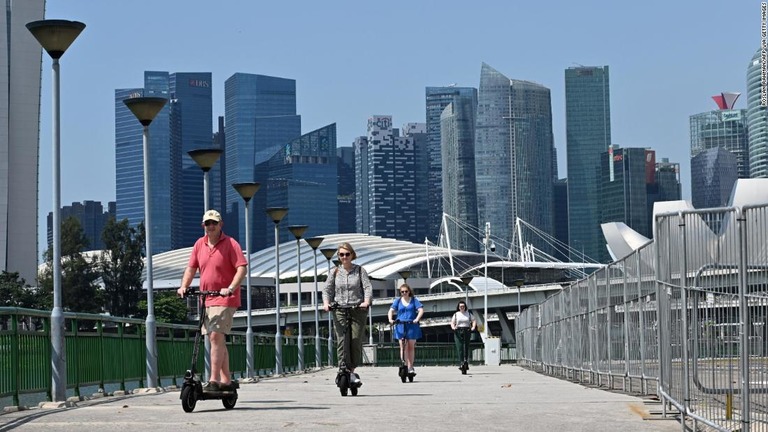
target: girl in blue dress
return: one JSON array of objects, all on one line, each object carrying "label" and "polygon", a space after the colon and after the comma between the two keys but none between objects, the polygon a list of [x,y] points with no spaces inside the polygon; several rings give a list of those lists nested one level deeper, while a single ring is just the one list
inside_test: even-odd
[{"label": "girl in blue dress", "polygon": [[423,305],[418,299],[413,296],[413,292],[410,286],[404,283],[400,286],[399,290],[401,297],[395,299],[388,313],[388,317],[390,324],[394,324],[396,320],[407,323],[394,325],[393,337],[399,340],[401,357],[405,362],[408,368],[408,373],[415,375],[414,366],[416,340],[422,337],[422,333],[419,322],[424,312]]}]

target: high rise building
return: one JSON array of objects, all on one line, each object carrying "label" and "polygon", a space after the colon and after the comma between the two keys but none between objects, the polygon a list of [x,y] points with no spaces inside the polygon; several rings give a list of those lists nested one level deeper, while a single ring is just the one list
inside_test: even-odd
[{"label": "high rise building", "polygon": [[[416,208],[415,171],[416,150],[413,138],[399,136],[399,130],[392,127],[392,116],[375,115],[368,119],[368,132],[366,140],[357,139],[355,145],[356,177],[356,192],[357,218],[361,233],[408,241],[419,241],[414,221]],[[364,141],[366,148],[362,148]]]},{"label": "high rise building", "polygon": [[674,201],[682,199],[682,194],[680,178],[680,167],[679,163],[669,162],[668,158],[662,158],[661,162],[657,162],[655,166],[655,183],[651,184],[648,189],[649,201],[649,207],[648,211],[651,218],[649,226],[653,227],[653,222],[652,218],[653,212],[653,203],[665,201]]},{"label": "high rise building", "polygon": [[[308,225],[305,237],[334,233],[338,230],[338,201],[336,142],[336,123],[302,135],[286,144],[269,159],[268,166],[268,180],[265,184],[266,207],[286,207],[290,209],[280,225]],[[281,241],[287,241],[294,237],[286,230],[280,230]],[[274,226],[270,220],[269,234],[274,232]],[[271,242],[267,240],[267,246],[274,245],[274,237]],[[259,219],[263,220],[265,215],[259,214]]]},{"label": "high rise building", "polygon": [[[519,80],[511,80],[488,65],[482,64],[477,110],[475,148],[478,220],[482,224],[490,222],[492,236],[503,239],[503,244],[497,244],[501,254],[508,254],[507,248],[516,242],[514,235],[516,223],[518,217],[546,233],[553,233],[553,162],[554,142],[553,138],[550,93],[549,89],[538,84]],[[549,252],[549,246],[540,238],[525,239],[541,250]]]},{"label": "high rise building", "polygon": [[[738,178],[749,178],[749,157],[747,123],[747,109],[732,109],[740,93],[723,93],[713,97],[718,105],[719,109],[690,116],[691,158],[697,156],[700,152],[717,147],[727,150],[736,156],[738,173]],[[705,174],[691,170],[692,183],[697,183],[696,176]]]},{"label": "high rise building", "polygon": [[[606,153],[611,142],[609,66],[594,67],[581,66],[565,69],[566,125],[568,189],[569,244],[573,250],[580,250],[587,256],[595,258],[600,256],[605,246],[599,222],[598,193],[601,154]],[[581,257],[572,256],[571,260],[581,260]]]},{"label": "high rise building", "polygon": [[[617,222],[623,222],[628,226],[648,238],[652,237],[651,230],[648,200],[648,185],[655,184],[655,151],[643,148],[620,148],[612,145],[601,157],[601,176],[599,200],[600,223]],[[605,261],[611,258],[604,246],[599,254],[593,257],[601,261]]]},{"label": "high rise building", "polygon": [[441,138],[443,203],[441,204],[444,212],[462,223],[448,223],[444,226],[451,248],[476,252],[480,249],[475,232],[467,232],[466,226],[477,227],[477,199],[475,171],[475,131],[476,97],[456,95],[451,103],[446,106],[441,116]]},{"label": "high rise building", "polygon": [[353,147],[337,147],[338,209],[338,227],[336,232],[341,233],[352,233],[356,232],[356,228],[355,207],[356,203],[355,196],[355,153]]},{"label": "high rise building", "polygon": [[418,241],[423,242],[425,238],[428,238],[428,206],[429,200],[433,195],[429,188],[429,167],[431,163],[430,157],[427,146],[427,131],[425,123],[406,123],[402,128],[402,137],[412,139],[415,153],[414,158],[415,205],[415,218],[413,222],[415,230],[414,238]]},{"label": "high rise building", "polygon": [[[116,217],[116,202],[109,202],[107,210],[105,211],[100,201],[84,201],[81,203],[73,202],[71,206],[65,206],[61,208],[61,218],[62,222],[71,217],[77,218],[83,230],[84,235],[88,241],[88,247],[84,250],[101,250],[105,247],[102,238],[102,234],[105,226],[108,220]],[[47,219],[47,233],[48,247],[51,248],[53,237],[53,213],[49,211]]]},{"label": "high rise building", "polygon": [[699,153],[691,159],[691,171],[696,174],[691,178],[692,204],[697,209],[720,207],[727,205],[733,186],[738,178],[738,159],[734,154],[722,147],[714,147]]},{"label": "high rise building", "polygon": [[761,105],[762,82],[761,49],[758,49],[752,58],[747,69],[747,112],[749,167],[749,173],[751,178],[768,178],[768,108]]},{"label": "high rise building", "polygon": [[149,198],[152,212],[152,251],[158,253],[173,249],[190,246],[202,235],[199,218],[203,211],[203,175],[201,170],[187,154],[189,150],[212,147],[212,98],[210,73],[171,73],[163,71],[146,71],[144,75],[144,88],[115,89],[116,188],[117,220],[128,219],[132,226],[138,225],[144,218],[143,146],[142,127],[122,101],[128,97],[162,97],[170,100],[150,124],[149,163],[151,185]]},{"label": "high rise building", "polygon": [[554,182],[553,190],[554,224],[554,237],[562,244],[554,251],[553,256],[560,261],[566,261],[570,258],[567,254],[567,248],[569,237],[568,214],[568,190],[567,179],[563,178]]},{"label": "high rise building", "polygon": [[[224,154],[226,170],[224,191],[226,191],[224,216],[228,234],[239,239],[241,244],[245,244],[245,227],[243,217],[243,198],[230,186],[235,183],[256,181],[265,185],[268,180],[263,172],[259,172],[256,167],[268,162],[278,151],[291,141],[301,136],[301,117],[296,114],[296,80],[261,75],[242,73],[236,73],[225,81],[225,123],[226,146]],[[266,234],[274,229],[272,222],[268,220],[261,210],[254,210],[253,214],[252,247],[256,250],[274,242],[273,237]],[[265,209],[267,190],[260,190],[253,198],[249,207],[256,209]]]},{"label": "high rise building", "polygon": [[[28,283],[34,285],[37,279],[38,245],[38,188],[51,186],[38,184],[39,163],[40,91],[42,59],[42,50],[39,44],[25,27],[26,23],[44,18],[45,0],[30,0],[21,2],[8,2],[0,19],[3,25],[2,38],[0,45],[0,103],[2,107],[0,111],[0,271],[17,272]],[[44,203],[43,208],[48,207],[51,203]]]},{"label": "high rise building", "polygon": [[426,87],[426,150],[429,160],[427,179],[428,185],[425,189],[429,191],[426,204],[427,212],[427,237],[434,242],[437,238],[442,220],[443,209],[442,192],[442,180],[441,131],[441,115],[446,106],[452,102],[455,96],[468,97],[474,100],[475,108],[477,104],[477,89],[468,87],[459,87],[451,85],[442,87]]}]

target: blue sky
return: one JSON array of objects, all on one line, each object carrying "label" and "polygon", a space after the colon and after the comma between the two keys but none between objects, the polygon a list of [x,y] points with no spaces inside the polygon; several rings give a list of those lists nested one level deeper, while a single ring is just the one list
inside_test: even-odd
[{"label": "blue sky", "polygon": [[[424,87],[445,85],[478,86],[481,62],[485,62],[510,78],[534,81],[551,88],[554,133],[561,177],[566,176],[565,147],[564,69],[576,65],[610,65],[612,142],[625,147],[650,147],[657,150],[657,160],[664,156],[681,163],[684,197],[690,197],[689,138],[689,115],[717,108],[710,96],[726,91],[743,92],[735,107],[746,108],[746,67],[760,43],[760,4],[759,0],[678,2],[664,1],[624,2],[604,0],[528,2],[504,0],[458,1],[391,0],[386,2],[351,1],[155,0],[107,1],[79,0],[48,0],[46,18],[80,20],[88,26],[61,60],[61,194],[63,206],[85,200],[115,200],[114,123],[114,89],[141,86],[145,69],[178,72],[213,72],[214,116],[223,115],[224,81],[235,72],[256,73],[295,79],[303,133],[336,122],[339,146],[350,146],[355,136],[364,135],[368,116],[375,114],[391,114],[395,125],[425,121]],[[40,249],[45,247],[46,216],[51,210],[51,108],[50,58],[43,58],[40,172]]]}]

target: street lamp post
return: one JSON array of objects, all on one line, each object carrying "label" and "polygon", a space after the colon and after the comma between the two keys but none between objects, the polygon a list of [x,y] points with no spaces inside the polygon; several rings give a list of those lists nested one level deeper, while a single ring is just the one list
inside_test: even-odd
[{"label": "street lamp post", "polygon": [[[332,347],[333,343],[333,339],[332,322],[331,313],[329,310],[328,317],[328,354],[327,354],[329,366],[333,364],[333,351]],[[326,259],[328,264],[328,269],[326,283],[328,279],[332,278],[331,271],[331,258],[336,254],[336,249],[332,248],[325,248],[320,250]]]},{"label": "street lamp post", "polygon": [[275,346],[275,375],[279,375],[283,373],[282,356],[282,341],[280,317],[280,292],[279,269],[279,224],[288,212],[288,208],[267,208],[266,212],[274,223],[275,227],[274,231],[275,237],[275,311],[276,323]]},{"label": "street lamp post", "polygon": [[461,277],[460,279],[465,286],[465,304],[467,305],[467,309],[469,309],[468,296],[468,292],[470,287],[469,285],[471,282],[473,278],[472,276]]},{"label": "street lamp post", "polygon": [[313,249],[314,277],[314,294],[313,299],[315,328],[315,364],[317,368],[322,367],[321,354],[319,324],[319,306],[317,268],[317,249],[321,244],[323,240],[323,237],[314,237],[305,239],[306,243]]},{"label": "street lamp post", "polygon": [[157,366],[156,332],[153,296],[153,261],[151,239],[152,228],[151,215],[149,152],[149,126],[155,117],[166,104],[167,99],[158,97],[139,97],[122,100],[143,126],[143,164],[144,196],[145,249],[147,266],[147,311],[146,326],[147,376],[148,388],[157,387],[158,383]]},{"label": "street lamp post", "polygon": [[260,187],[260,183],[249,182],[245,183],[236,183],[231,186],[240,194],[243,199],[245,204],[245,209],[244,213],[245,217],[246,255],[247,268],[246,279],[246,297],[247,310],[246,323],[247,327],[246,332],[246,368],[247,378],[253,379],[254,375],[254,361],[253,340],[252,317],[251,269],[250,244],[251,240],[250,233],[250,225],[249,202]]},{"label": "street lamp post", "polygon": [[[204,211],[206,211],[210,209],[209,192],[209,172],[210,170],[222,154],[222,149],[210,148],[208,149],[197,149],[186,152],[196,163],[200,167],[204,174]],[[258,191],[258,186],[256,188]]]},{"label": "street lamp post", "polygon": [[51,339],[52,395],[53,401],[62,401],[66,399],[66,354],[64,334],[64,321],[62,305],[61,268],[61,226],[60,197],[61,193],[60,180],[60,93],[59,60],[85,27],[84,23],[75,21],[59,20],[41,20],[27,23],[26,27],[52,59],[52,139],[53,219],[52,224],[53,238],[52,242],[53,256],[53,307],[51,315]]},{"label": "street lamp post", "polygon": [[[213,148],[208,149],[197,149],[186,152],[200,168],[203,172],[203,197],[204,201],[203,206],[203,212],[209,210],[209,177],[208,173],[219,158],[223,150]],[[211,346],[209,337],[204,338],[205,353],[204,357],[205,367],[205,377],[210,378],[211,369],[210,360],[210,354]]]},{"label": "street lamp post", "polygon": [[488,290],[488,252],[490,236],[490,223],[486,222],[485,226],[484,249],[484,275],[485,279],[484,300],[484,338],[488,337],[489,318],[488,317],[488,296],[487,298]]},{"label": "street lamp post", "polygon": [[289,231],[293,234],[296,239],[297,249],[297,282],[298,300],[297,304],[298,334],[297,340],[298,348],[298,368],[301,372],[305,370],[304,359],[303,327],[302,314],[302,301],[301,278],[301,240],[302,236],[309,226],[305,225],[292,225],[288,227]]}]

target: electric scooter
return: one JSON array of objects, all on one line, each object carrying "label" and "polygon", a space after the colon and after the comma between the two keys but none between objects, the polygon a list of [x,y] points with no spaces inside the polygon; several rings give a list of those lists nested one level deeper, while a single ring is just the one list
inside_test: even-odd
[{"label": "electric scooter", "polygon": [[460,368],[462,374],[466,375],[469,368],[468,359],[468,355],[470,339],[470,329],[466,327],[460,327],[456,329],[456,331],[460,339],[463,341],[462,352],[460,353],[462,361]]},{"label": "electric scooter", "polygon": [[[413,382],[414,376],[415,378],[415,373],[409,373],[407,365],[403,355],[404,348],[401,348],[401,366],[399,367],[398,374],[401,379],[402,383],[406,383],[406,378],[409,382]],[[397,320],[392,324],[395,326],[398,324],[402,324],[402,337],[399,339],[404,342],[406,341],[406,325],[414,323],[411,321],[406,321]]]},{"label": "electric scooter", "polygon": [[339,360],[339,370],[335,380],[336,384],[339,389],[341,396],[346,397],[350,391],[352,396],[357,396],[360,383],[353,383],[351,377],[352,372],[348,369],[347,365],[351,363],[350,355],[351,351],[352,327],[351,329],[350,311],[359,307],[359,305],[351,306],[342,306],[335,302],[329,306],[331,310],[340,310],[344,315],[346,324],[345,329],[345,334],[343,352],[343,358]]},{"label": "electric scooter", "polygon": [[185,297],[201,298],[198,330],[195,336],[195,340],[193,350],[191,367],[185,373],[180,396],[182,407],[185,412],[189,413],[194,410],[198,400],[204,400],[217,399],[221,400],[225,409],[233,409],[238,399],[237,387],[238,389],[240,384],[233,380],[227,390],[215,390],[204,389],[196,368],[199,351],[200,342],[202,338],[202,328],[204,321],[205,307],[205,301],[207,297],[217,297],[222,295],[217,291],[201,291],[191,288],[186,293]]}]

